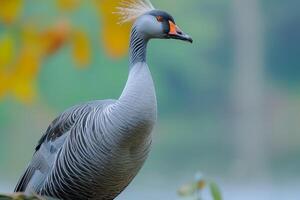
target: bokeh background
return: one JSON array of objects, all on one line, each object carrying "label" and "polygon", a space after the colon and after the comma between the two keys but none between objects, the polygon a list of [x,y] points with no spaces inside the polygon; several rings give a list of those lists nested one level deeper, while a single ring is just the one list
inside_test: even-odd
[{"label": "bokeh background", "polygon": [[[134,181],[118,199],[168,200],[179,199],[176,192],[181,185],[193,180],[195,173],[199,171],[208,178],[214,180],[220,185],[224,198],[230,200],[279,200],[283,199],[296,200],[300,199],[300,54],[300,1],[294,0],[193,0],[185,1],[153,0],[153,4],[158,8],[169,11],[175,18],[178,25],[195,39],[193,45],[175,41],[154,40],[149,46],[148,59],[156,86],[159,112],[158,121],[155,131],[152,151],[143,169]],[[116,25],[116,16],[111,14],[117,4],[117,0],[43,0],[0,0],[0,192],[11,192],[31,157],[36,143],[51,121],[60,113],[72,105],[95,99],[118,98],[125,84],[128,72],[127,44],[130,24]]]}]

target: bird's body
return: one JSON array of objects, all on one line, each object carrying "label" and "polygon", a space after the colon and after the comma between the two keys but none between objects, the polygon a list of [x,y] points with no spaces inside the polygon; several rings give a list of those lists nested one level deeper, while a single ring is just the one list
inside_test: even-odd
[{"label": "bird's body", "polygon": [[157,114],[157,105],[154,85],[150,71],[146,62],[146,55],[147,43],[151,38],[158,37],[192,40],[186,35],[168,35],[164,29],[168,28],[167,32],[175,31],[161,22],[156,15],[165,15],[171,26],[171,20],[175,23],[173,19],[161,11],[152,11],[138,18],[133,26],[131,35],[130,50],[130,67],[127,83],[119,99],[111,100],[93,101],[70,108],[54,120],[40,140],[37,146],[31,162],[16,187],[15,192],[36,193],[47,196],[66,200],[87,199],[110,200],[115,198],[132,180],[141,168],[147,157],[151,143],[151,133],[155,123]]},{"label": "bird's body", "polygon": [[[138,62],[130,71],[128,80],[125,88],[120,98],[116,100],[93,101],[88,103],[76,106],[66,111],[57,118],[50,126],[41,140],[38,146],[28,169],[27,176],[30,179],[25,188],[17,188],[17,190],[23,190],[28,193],[33,192],[48,196],[52,196],[63,199],[112,199],[120,193],[136,175],[142,166],[147,156],[150,149],[151,139],[151,132],[156,120],[156,100],[153,82],[147,64]],[[20,185],[24,185],[21,179]],[[78,191],[86,191],[86,193],[82,192],[78,193]]]}]

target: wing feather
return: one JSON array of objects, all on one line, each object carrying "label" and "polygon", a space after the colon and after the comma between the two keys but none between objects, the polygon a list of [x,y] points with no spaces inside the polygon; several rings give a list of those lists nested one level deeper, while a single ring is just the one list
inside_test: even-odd
[{"label": "wing feather", "polygon": [[[115,102],[115,100],[106,100],[102,101],[94,101],[72,107],[63,113],[58,117],[50,124],[48,128],[39,141],[35,149],[35,152],[31,161],[28,167],[18,182],[15,188],[14,192],[25,192],[32,179],[36,178],[35,174],[38,170],[43,176],[39,179],[44,179],[51,168],[52,160],[60,149],[64,143],[64,139],[63,141],[59,140],[65,138],[61,137],[69,133],[71,128],[76,124],[78,119],[85,113],[89,112],[91,110],[95,107],[100,107],[102,111],[105,106]],[[37,180],[38,183],[42,180]]]},{"label": "wing feather", "polygon": [[25,192],[26,187],[31,179],[35,171],[35,169],[29,166],[28,167],[21,178],[20,179],[17,184],[14,190],[14,192]]}]

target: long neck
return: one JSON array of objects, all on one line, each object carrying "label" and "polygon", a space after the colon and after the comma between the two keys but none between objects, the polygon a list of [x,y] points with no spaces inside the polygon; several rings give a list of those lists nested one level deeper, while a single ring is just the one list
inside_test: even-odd
[{"label": "long neck", "polygon": [[119,104],[122,108],[126,108],[126,115],[130,120],[130,114],[132,118],[136,118],[136,116],[132,116],[138,114],[140,119],[143,118],[147,118],[152,121],[156,119],[156,111],[157,107],[156,102],[156,97],[154,84],[152,78],[151,73],[146,62],[146,51],[148,40],[140,31],[134,26],[131,33],[130,52],[130,61],[129,74],[127,82],[125,87],[119,99]]},{"label": "long neck", "polygon": [[136,63],[141,62],[146,62],[147,45],[148,41],[138,30],[136,26],[135,25],[132,29],[131,33],[130,46],[130,68],[132,68]]}]

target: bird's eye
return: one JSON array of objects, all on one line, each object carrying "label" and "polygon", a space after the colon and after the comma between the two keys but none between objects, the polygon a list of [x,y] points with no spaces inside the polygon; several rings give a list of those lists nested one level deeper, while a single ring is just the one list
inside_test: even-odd
[{"label": "bird's eye", "polygon": [[163,17],[161,16],[157,16],[156,18],[158,22],[163,22]]}]

